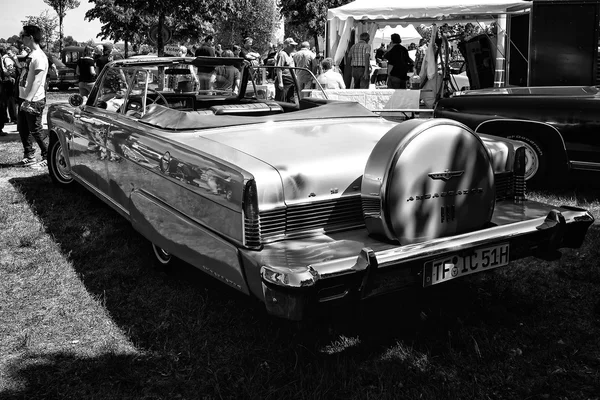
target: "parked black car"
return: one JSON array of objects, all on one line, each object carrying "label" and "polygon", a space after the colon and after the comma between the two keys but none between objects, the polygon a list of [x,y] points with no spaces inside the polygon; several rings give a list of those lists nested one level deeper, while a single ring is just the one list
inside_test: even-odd
[{"label": "parked black car", "polygon": [[564,179],[570,169],[600,171],[600,88],[592,86],[566,86],[564,87],[514,87],[485,89],[461,92],[450,98],[440,100],[435,108],[434,117],[454,119],[465,124],[477,132],[505,137],[522,141],[527,145],[526,179],[533,184],[557,183]]},{"label": "parked black car", "polygon": [[78,87],[78,77],[75,73],[75,69],[70,68],[65,65],[58,57],[52,55],[52,62],[55,64],[58,74],[57,74],[50,68],[48,72],[47,79],[47,89],[57,88],[60,90],[65,91],[72,87]]}]

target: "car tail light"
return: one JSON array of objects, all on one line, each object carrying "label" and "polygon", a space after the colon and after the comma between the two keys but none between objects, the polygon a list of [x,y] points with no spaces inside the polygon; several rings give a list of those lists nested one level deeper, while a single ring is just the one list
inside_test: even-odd
[{"label": "car tail light", "polygon": [[525,177],[526,158],[526,154],[525,147],[521,147],[516,150],[515,155],[513,178],[514,186],[514,202],[517,204],[522,203],[525,199],[526,184]]},{"label": "car tail light", "polygon": [[261,246],[260,233],[260,225],[258,205],[258,198],[256,184],[253,179],[247,182],[245,186],[242,203],[242,207],[244,226],[244,245],[251,248],[257,248]]}]

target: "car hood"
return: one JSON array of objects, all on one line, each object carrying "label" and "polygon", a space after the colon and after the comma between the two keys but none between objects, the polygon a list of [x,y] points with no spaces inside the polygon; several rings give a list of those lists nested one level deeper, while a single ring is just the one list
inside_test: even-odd
[{"label": "car hood", "polygon": [[[288,204],[317,200],[324,200],[345,195],[359,194],[365,166],[373,149],[383,135],[399,123],[381,119],[370,119],[338,119],[327,121],[315,121],[266,123],[249,130],[247,126],[203,132],[199,139],[208,139],[212,142],[236,150],[232,153],[222,152],[219,157],[230,158],[225,160],[246,169],[255,177],[259,190],[272,191],[267,187],[276,185],[284,188],[279,197]],[[487,136],[482,138],[492,161],[494,172],[503,172],[510,169],[515,142]],[[256,164],[241,165],[238,153],[243,153],[258,161],[267,168],[256,168]],[[275,170],[280,177],[275,184],[272,174]],[[199,144],[189,142],[195,147]]]}]

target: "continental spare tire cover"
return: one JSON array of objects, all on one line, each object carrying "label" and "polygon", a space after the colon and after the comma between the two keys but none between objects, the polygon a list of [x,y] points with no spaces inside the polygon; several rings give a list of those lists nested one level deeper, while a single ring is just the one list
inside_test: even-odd
[{"label": "continental spare tire cover", "polygon": [[447,119],[432,119],[428,120],[409,120],[398,125],[385,134],[374,148],[368,160],[363,176],[361,190],[365,223],[370,234],[405,244],[409,244],[480,229],[491,220],[495,204],[494,176],[489,154],[480,138],[463,124]]}]

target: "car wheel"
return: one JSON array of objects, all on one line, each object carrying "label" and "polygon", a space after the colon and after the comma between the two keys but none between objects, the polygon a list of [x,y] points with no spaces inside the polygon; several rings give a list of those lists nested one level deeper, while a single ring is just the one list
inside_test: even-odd
[{"label": "car wheel", "polygon": [[174,263],[175,259],[175,257],[171,255],[171,254],[160,247],[152,243],[152,247],[155,258],[159,265],[164,266],[170,266]]},{"label": "car wheel", "polygon": [[67,162],[66,156],[65,156],[61,142],[57,139],[50,140],[47,159],[49,174],[54,183],[66,186],[72,184],[73,180]]},{"label": "car wheel", "polygon": [[531,138],[519,135],[512,135],[507,138],[522,141],[525,145],[526,154],[525,179],[528,183],[534,184],[542,182],[546,175],[547,163],[547,156],[545,148],[536,140]]}]

